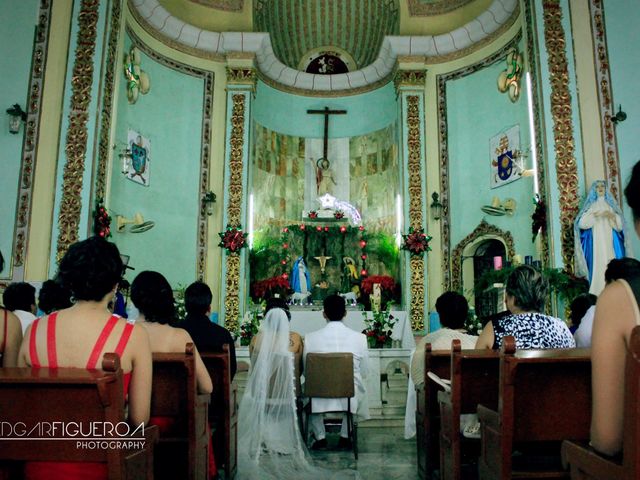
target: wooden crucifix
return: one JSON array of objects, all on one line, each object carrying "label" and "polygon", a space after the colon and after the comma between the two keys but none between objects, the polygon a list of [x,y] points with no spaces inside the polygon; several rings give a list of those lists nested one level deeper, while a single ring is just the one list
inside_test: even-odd
[{"label": "wooden crucifix", "polygon": [[329,115],[334,114],[345,114],[348,112],[345,110],[330,110],[329,107],[326,107],[322,110],[317,110],[313,109],[311,110],[307,110],[307,114],[320,114],[324,115],[324,129],[323,152],[323,159],[328,160],[328,135]]}]

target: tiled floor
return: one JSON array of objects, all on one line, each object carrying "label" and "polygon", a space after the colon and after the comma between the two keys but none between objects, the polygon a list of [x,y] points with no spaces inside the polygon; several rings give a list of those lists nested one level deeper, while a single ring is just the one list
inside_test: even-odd
[{"label": "tiled floor", "polygon": [[[403,428],[397,428],[359,427],[358,432],[359,458],[356,463],[352,451],[338,451],[330,449],[326,451],[311,451],[312,457],[318,466],[337,470],[346,469],[356,469],[363,480],[391,480],[395,479],[410,480],[415,480],[419,478],[417,472],[416,439],[404,440],[403,435]],[[329,448],[337,444],[337,435],[329,435]]]}]

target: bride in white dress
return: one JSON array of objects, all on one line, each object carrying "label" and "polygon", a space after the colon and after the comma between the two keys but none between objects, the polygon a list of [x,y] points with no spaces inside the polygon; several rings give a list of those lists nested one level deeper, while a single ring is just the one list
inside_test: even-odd
[{"label": "bride in white dress", "polygon": [[289,350],[289,320],[284,310],[277,308],[268,311],[260,327],[259,338],[251,358],[251,368],[245,391],[239,408],[238,451],[238,479],[321,479],[358,478],[356,471],[331,471],[314,466],[302,438],[298,424],[296,412],[294,376],[294,356]]}]

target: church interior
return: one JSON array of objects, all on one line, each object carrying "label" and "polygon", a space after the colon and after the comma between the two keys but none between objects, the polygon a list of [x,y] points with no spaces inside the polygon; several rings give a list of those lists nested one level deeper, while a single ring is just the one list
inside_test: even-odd
[{"label": "church interior", "polygon": [[[548,285],[543,311],[571,326],[572,301],[579,294],[601,294],[609,259],[636,256],[640,249],[634,217],[624,192],[640,154],[640,101],[632,80],[640,70],[640,56],[627,52],[640,44],[640,7],[633,0],[153,0],[9,0],[0,21],[1,107],[7,110],[0,134],[0,293],[19,281],[39,289],[56,276],[61,261],[72,245],[95,235],[115,244],[124,261],[126,286],[142,271],[159,271],[170,284],[177,306],[177,327],[184,315],[185,287],[200,280],[213,292],[208,317],[233,335],[239,373],[226,377],[224,402],[215,401],[217,380],[208,408],[232,420],[252,378],[250,340],[260,332],[266,300],[282,298],[290,311],[290,329],[303,337],[324,327],[323,300],[338,292],[347,306],[343,324],[366,335],[369,366],[365,383],[370,418],[357,423],[358,451],[310,451],[311,460],[322,467],[374,479],[461,479],[517,478],[518,452],[514,459],[478,408],[483,438],[458,435],[462,415],[475,413],[484,391],[454,375],[455,353],[426,352],[424,367],[458,386],[437,387],[410,374],[416,349],[424,351],[425,337],[443,327],[435,304],[444,292],[454,291],[466,299],[465,332],[477,336],[508,304],[507,278],[523,264],[541,273]],[[591,393],[577,399],[580,381],[590,385],[589,350],[574,349],[572,369],[554,369],[565,393],[547,405],[585,401],[585,417],[574,416],[582,429],[554,440],[589,440]],[[226,435],[214,449],[221,478],[250,478],[235,461],[236,423],[226,421]],[[505,364],[495,371],[483,364],[475,374],[502,395]],[[606,232],[587,226],[587,218],[596,203],[611,220]],[[2,468],[18,458],[0,452],[0,480],[21,478]],[[545,460],[530,478],[570,478],[565,465],[555,477],[544,476]],[[1,368],[0,389],[11,391],[11,368]],[[483,462],[488,447],[502,466],[493,469]],[[516,358],[506,341],[494,359]],[[518,440],[540,433],[526,421]],[[127,315],[133,320],[137,311],[124,288]],[[508,421],[528,415],[523,400]],[[532,396],[543,385],[527,385]],[[554,375],[545,386],[553,392]],[[640,478],[575,476],[571,478]]]}]

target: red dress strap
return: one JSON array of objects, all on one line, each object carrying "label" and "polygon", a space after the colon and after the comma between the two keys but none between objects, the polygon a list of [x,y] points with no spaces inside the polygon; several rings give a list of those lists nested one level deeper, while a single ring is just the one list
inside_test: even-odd
[{"label": "red dress strap", "polygon": [[101,352],[104,347],[109,336],[110,335],[119,319],[119,317],[115,315],[112,315],[107,322],[104,327],[96,343],[86,364],[86,368],[90,370],[95,369]]},{"label": "red dress strap", "polygon": [[7,311],[8,310],[4,309],[4,333],[2,347],[0,353],[4,354],[6,346],[8,329],[8,316]]},{"label": "red dress strap", "polygon": [[121,358],[124,350],[125,349],[132,332],[134,324],[127,322],[124,328],[119,341],[114,352]]},{"label": "red dress strap", "polygon": [[32,322],[31,326],[29,342],[29,353],[31,362],[31,366],[37,368],[41,366],[39,361],[36,344],[36,336],[37,328],[39,324],[40,318],[38,318]]},{"label": "red dress strap", "polygon": [[47,344],[48,366],[50,368],[58,368],[57,362],[56,339],[56,328],[57,312],[54,312],[49,315],[47,322]]}]

